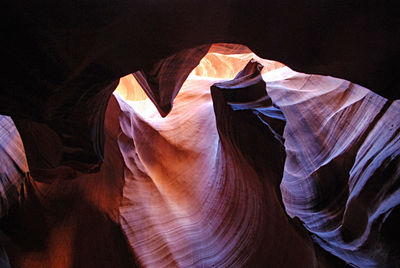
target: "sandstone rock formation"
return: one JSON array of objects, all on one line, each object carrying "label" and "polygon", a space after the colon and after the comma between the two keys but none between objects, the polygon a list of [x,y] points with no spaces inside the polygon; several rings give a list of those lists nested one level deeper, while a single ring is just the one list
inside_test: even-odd
[{"label": "sandstone rock formation", "polygon": [[359,267],[400,266],[399,207],[400,104],[398,100],[398,17],[393,3],[354,3],[343,5],[334,0],[305,4],[301,1],[277,2],[210,1],[201,4],[194,1],[144,2],[45,2],[39,5],[18,2],[4,3],[5,40],[2,44],[6,72],[3,76],[0,106],[0,265],[23,267],[343,267],[345,263]]}]

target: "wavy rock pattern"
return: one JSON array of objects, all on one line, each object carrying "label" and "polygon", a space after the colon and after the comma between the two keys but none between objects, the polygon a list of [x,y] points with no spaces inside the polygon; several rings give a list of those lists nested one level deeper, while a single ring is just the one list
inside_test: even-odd
[{"label": "wavy rock pattern", "polygon": [[281,186],[283,199],[288,214],[300,218],[319,244],[324,248],[348,262],[361,267],[399,265],[399,237],[395,235],[394,228],[399,222],[398,212],[400,201],[398,186],[400,179],[400,134],[400,101],[391,102],[364,88],[347,81],[330,77],[297,73],[287,68],[283,68],[264,75],[267,81],[267,91],[275,103],[280,106],[287,120],[287,126],[284,134],[287,157]]},{"label": "wavy rock pattern", "polygon": [[[360,267],[369,266],[396,265],[399,259],[397,239],[390,236],[398,222],[398,205],[400,200],[396,186],[399,178],[398,102],[392,103],[364,88],[344,80],[330,77],[297,73],[286,67],[264,73],[265,85],[256,73],[260,71],[254,63],[249,65],[234,80],[218,83],[211,87],[215,118],[212,116],[208,88],[219,80],[189,76],[175,102],[171,115],[163,120],[149,104],[149,100],[128,102],[118,99],[123,111],[121,118],[122,135],[119,140],[121,151],[128,165],[121,215],[124,230],[141,263],[147,266],[206,266],[255,265],[290,266],[291,261],[301,266],[294,249],[289,244],[305,249],[303,266],[316,265],[318,255],[306,238],[299,238],[295,221],[287,219],[284,210],[292,217],[298,218],[320,246],[349,263]],[[226,72],[212,68],[212,61],[225,57],[217,54],[207,58],[194,73],[210,74],[215,77],[230,76],[235,68]],[[214,225],[220,226],[224,231],[215,231]],[[280,260],[284,251],[286,263]],[[282,119],[287,121],[282,135],[283,126]],[[229,236],[231,248],[225,243]],[[234,200],[241,200],[240,204],[233,204]],[[282,194],[283,204],[279,203]]]},{"label": "wavy rock pattern", "polygon": [[[254,264],[261,265],[309,267],[317,264],[311,239],[305,238],[292,227],[284,212],[279,196],[279,183],[282,173],[284,158],[284,148],[267,126],[268,108],[272,108],[265,93],[265,84],[262,80],[256,63],[252,63],[249,70],[245,69],[245,77],[239,77],[234,85],[229,82],[217,84],[212,91],[213,103],[209,91],[210,86],[216,81],[212,79],[193,78],[187,81],[175,101],[174,109],[167,118],[162,119],[148,101],[126,102],[118,98],[122,111],[120,119],[122,132],[118,142],[126,164],[123,200],[120,210],[122,226],[140,262],[147,267],[166,267],[170,266],[189,267],[238,267]],[[236,105],[244,104],[237,111],[227,104],[225,93],[227,86],[235,92],[230,98],[238,99]],[[283,131],[284,121],[277,131]],[[145,107],[147,111],[140,113],[140,109]],[[279,119],[270,118],[271,121],[283,121]],[[279,110],[275,108],[274,113],[279,115]],[[212,111],[214,101],[215,117]],[[249,98],[242,100],[243,95]]]},{"label": "wavy rock pattern", "polygon": [[[60,157],[58,149],[47,145],[27,152],[28,157],[43,165],[35,166],[34,180],[29,176],[24,185],[24,200],[16,215],[8,215],[0,221],[0,227],[10,239],[4,244],[12,264],[18,267],[70,266],[101,267],[128,267],[137,265],[130,249],[143,267],[307,267],[344,265],[321,252],[314,242],[347,262],[359,267],[399,266],[399,201],[400,103],[389,101],[364,88],[344,80],[323,76],[301,74],[279,64],[258,59],[265,65],[264,73],[256,62],[249,63],[233,80],[229,80],[253,57],[245,47],[223,45],[210,48],[211,52],[183,85],[174,102],[174,108],[168,117],[162,118],[150,99],[143,94],[129,92],[132,75],[121,80],[122,89],[117,94],[118,105],[112,97],[105,119],[106,160],[98,173],[88,175],[75,174],[77,180],[61,180],[57,178],[68,178],[72,167],[80,163],[75,156],[86,152],[63,147],[68,151]],[[22,142],[9,118],[2,117],[0,155],[2,175],[1,187],[2,215],[10,209],[8,203],[19,201],[18,188],[27,171]],[[23,132],[36,134],[31,144],[45,144],[46,136],[40,136],[45,125],[28,123]],[[166,75],[163,83],[168,84],[163,101],[170,104],[179,89]],[[187,75],[193,63],[186,64],[172,57],[160,64],[182,65],[185,70],[178,80]],[[61,158],[66,157],[69,169],[57,169]],[[239,60],[222,55],[237,50]],[[214,68],[213,62],[223,62],[230,68]],[[9,261],[0,247],[0,263]],[[69,142],[77,138],[75,129],[74,136],[64,136]],[[195,74],[205,74],[212,77],[200,77]],[[19,120],[20,128],[27,122]],[[8,189],[17,194],[8,195]]]}]

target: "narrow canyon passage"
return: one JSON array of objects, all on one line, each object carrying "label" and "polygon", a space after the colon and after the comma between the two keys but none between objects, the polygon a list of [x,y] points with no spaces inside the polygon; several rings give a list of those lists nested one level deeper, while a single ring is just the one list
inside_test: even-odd
[{"label": "narrow canyon passage", "polygon": [[[15,173],[19,179],[11,184],[22,186],[21,206],[12,209],[1,221],[1,239],[13,267],[235,267],[269,266],[274,267],[344,267],[344,261],[360,267],[393,264],[398,262],[398,241],[392,237],[399,200],[399,101],[391,102],[365,88],[347,81],[331,77],[298,73],[280,63],[264,60],[242,48],[237,48],[238,54],[221,53],[221,48],[213,48],[183,84],[173,103],[171,113],[164,118],[132,74],[124,78],[108,104],[105,119],[105,159],[99,171],[69,180],[59,178],[50,182],[29,176],[26,161]],[[23,145],[16,134],[7,133],[17,140],[17,157],[24,157]],[[14,164],[16,158],[8,153],[1,156]],[[11,149],[4,145],[1,152]],[[325,253],[321,247],[337,257]],[[232,46],[225,50],[232,53]],[[232,80],[242,70],[241,75]]]}]

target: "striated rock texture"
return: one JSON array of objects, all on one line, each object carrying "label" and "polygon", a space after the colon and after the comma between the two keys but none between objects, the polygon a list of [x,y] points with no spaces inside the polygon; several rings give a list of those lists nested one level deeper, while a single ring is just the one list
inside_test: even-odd
[{"label": "striated rock texture", "polygon": [[29,171],[22,143],[21,138],[11,118],[7,116],[0,115],[0,218],[6,216],[10,210],[17,206],[22,197],[21,194],[21,190],[25,181],[28,176],[28,171]]},{"label": "striated rock texture", "polygon": [[[124,102],[119,98],[122,109],[121,126],[123,133],[118,142],[128,167],[121,214],[123,228],[139,260],[147,266],[197,266],[263,265],[278,266],[290,266],[291,260],[301,267],[298,256],[302,256],[303,265],[312,266],[322,262],[307,238],[308,234],[325,250],[358,267],[397,266],[399,261],[399,246],[395,228],[399,221],[397,210],[400,200],[398,192],[399,168],[399,113],[398,102],[391,102],[362,87],[337,78],[297,73],[285,67],[263,73],[266,86],[260,76],[260,65],[251,61],[234,80],[220,83],[212,78],[189,77],[175,101],[175,107],[167,118],[163,119],[149,106],[150,100]],[[224,235],[239,238],[231,238],[230,246],[242,246],[247,249],[241,253],[241,248],[230,251],[227,243],[219,252],[217,242],[224,241]],[[227,217],[221,210],[233,216],[224,221],[225,232],[206,228],[219,223],[216,216]],[[210,85],[216,120],[210,118],[210,98],[206,99]],[[202,182],[230,177],[214,188]],[[299,238],[298,218],[309,233]],[[210,64],[206,59],[195,72],[204,72],[204,65]],[[239,230],[232,231],[237,221],[243,221]],[[255,219],[249,227],[243,217]],[[212,195],[213,191],[224,192],[222,196]],[[210,72],[216,77],[219,71],[211,68]],[[147,197],[137,196],[137,188],[141,194],[145,192]],[[237,208],[233,202],[238,199],[242,200]],[[234,261],[240,257],[244,258],[240,264]],[[284,210],[295,220],[287,219]],[[241,237],[241,232],[247,232],[246,238]],[[218,252],[218,258],[208,251]],[[298,247],[306,251],[299,255]],[[216,242],[209,245],[203,240]],[[240,195],[247,190],[246,198]],[[252,231],[257,234],[250,240]],[[209,210],[217,212],[209,216]],[[283,263],[281,256],[286,253]]]},{"label": "striated rock texture", "polygon": [[400,192],[398,188],[400,177],[399,169],[400,139],[400,101],[391,102],[364,88],[346,81],[330,77],[296,73],[286,68],[267,74],[267,92],[275,103],[280,106],[287,120],[284,136],[285,140],[286,160],[281,187],[284,204],[289,215],[299,217],[318,243],[324,248],[348,262],[360,267],[379,266],[400,266],[399,257],[400,241],[394,226],[398,225],[399,221],[398,211],[400,202]]},{"label": "striated rock texture", "polygon": [[[6,134],[0,149],[0,159],[7,164],[0,189],[2,194],[11,189],[22,189],[11,195],[2,195],[2,204],[20,204],[15,207],[2,206],[0,241],[8,255],[0,247],[0,262],[19,267],[344,267],[343,261],[359,267],[399,266],[399,232],[399,147],[400,109],[398,101],[390,101],[356,84],[337,78],[295,72],[282,64],[261,59],[242,46],[220,44],[209,47],[211,53],[201,60],[204,53],[203,47],[185,51],[167,58],[151,68],[123,78],[104,115],[105,160],[99,171],[85,168],[94,158],[74,141],[90,143],[86,134],[77,137],[81,130],[68,125],[65,129],[74,129],[73,135],[67,130],[61,137],[44,122],[32,122],[24,117],[13,120],[19,127],[25,150],[10,118],[2,117],[1,123]],[[99,99],[104,101],[110,92],[111,85]],[[91,108],[98,106],[88,98],[80,99],[89,102]],[[168,116],[161,117],[173,104],[173,108]],[[25,151],[31,174],[26,171]],[[189,75],[195,65],[199,60],[201,65]],[[252,60],[246,64],[253,56],[266,67]],[[60,146],[67,150],[60,154]],[[224,62],[225,68],[215,62]]]},{"label": "striated rock texture", "polygon": [[120,210],[122,226],[140,262],[147,267],[167,267],[171,266],[186,267],[240,267],[252,265],[313,267],[317,264],[312,241],[293,227],[286,216],[280,198],[279,183],[282,176],[285,154],[281,136],[285,125],[282,113],[273,106],[265,91],[265,84],[261,78],[260,65],[252,61],[233,82],[219,83],[212,87],[212,100],[208,89],[216,80],[196,78],[187,80],[175,102],[174,109],[166,119],[161,118],[147,100],[132,102],[119,100],[123,112],[120,118],[122,133],[118,141],[126,166],[123,199]]}]

